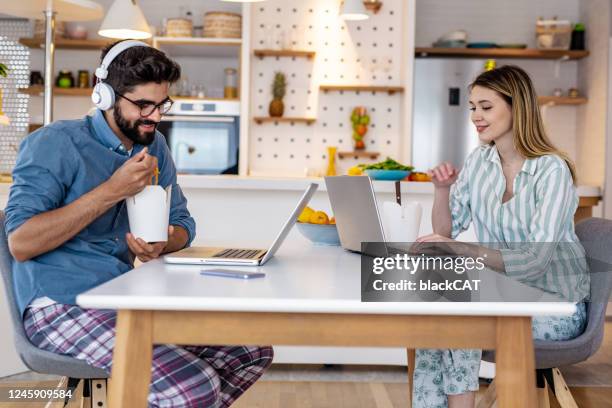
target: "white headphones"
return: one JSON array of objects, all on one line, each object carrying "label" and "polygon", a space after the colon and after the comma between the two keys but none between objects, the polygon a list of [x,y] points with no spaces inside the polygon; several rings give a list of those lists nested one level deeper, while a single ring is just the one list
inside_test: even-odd
[{"label": "white headphones", "polygon": [[116,57],[124,51],[129,48],[138,46],[149,47],[149,45],[141,41],[130,40],[126,41],[122,41],[110,49],[105,56],[100,66],[94,71],[97,78],[97,82],[93,90],[91,98],[93,103],[98,109],[107,110],[113,107],[115,100],[115,93],[112,87],[106,83],[102,82],[108,77],[108,67]]}]

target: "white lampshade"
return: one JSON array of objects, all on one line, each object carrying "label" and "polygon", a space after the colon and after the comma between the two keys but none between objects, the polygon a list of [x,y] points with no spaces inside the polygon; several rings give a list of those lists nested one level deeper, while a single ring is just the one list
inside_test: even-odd
[{"label": "white lampshade", "polygon": [[363,0],[344,0],[340,10],[340,18],[341,18],[347,21],[354,21],[365,20],[369,18],[364,5]]},{"label": "white lampshade", "polygon": [[224,2],[242,3],[255,3],[267,1],[265,0],[220,0]]},{"label": "white lampshade", "polygon": [[149,26],[140,8],[135,0],[115,0],[109,9],[99,29],[98,34],[104,37],[120,39],[146,39],[152,36]]}]

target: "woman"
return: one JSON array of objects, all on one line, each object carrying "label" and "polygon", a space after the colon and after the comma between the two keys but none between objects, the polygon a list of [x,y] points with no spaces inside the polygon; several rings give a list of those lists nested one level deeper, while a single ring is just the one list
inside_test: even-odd
[{"label": "woman", "polygon": [[[553,146],[546,135],[533,85],[528,75],[517,66],[504,66],[481,74],[470,87],[471,120],[476,127],[482,145],[470,154],[460,172],[446,162],[430,171],[435,188],[435,196],[432,216],[433,234],[419,238],[418,242],[436,242],[451,243],[458,234],[473,224],[480,245],[467,246],[462,255],[477,257],[486,253],[487,266],[529,285],[579,303],[575,315],[565,317],[537,317],[533,319],[532,330],[534,339],[564,340],[576,337],[585,329],[586,311],[583,301],[589,294],[589,280],[584,252],[574,231],[573,216],[579,202],[574,185],[575,171],[571,160]],[[477,390],[481,350],[417,350],[414,378],[413,403],[415,407],[473,407]]]}]

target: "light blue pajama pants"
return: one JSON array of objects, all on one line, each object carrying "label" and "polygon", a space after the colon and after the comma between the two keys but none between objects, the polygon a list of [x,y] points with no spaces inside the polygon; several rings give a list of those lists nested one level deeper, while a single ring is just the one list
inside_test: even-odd
[{"label": "light blue pajama pants", "polygon": [[[448,406],[447,395],[455,395],[478,390],[478,379],[481,357],[481,350],[477,349],[417,349],[413,386],[413,408],[444,408]],[[534,317],[532,321],[532,334],[534,339],[547,340],[568,340],[576,337],[583,332],[586,324],[586,303],[579,303],[575,315],[562,317]]]}]

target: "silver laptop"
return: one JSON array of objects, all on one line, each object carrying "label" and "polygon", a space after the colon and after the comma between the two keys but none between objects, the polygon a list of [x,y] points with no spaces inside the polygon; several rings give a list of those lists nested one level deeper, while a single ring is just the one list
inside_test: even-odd
[{"label": "silver laptop", "polygon": [[[332,209],[336,219],[336,223],[342,247],[350,251],[365,253],[369,255],[382,256],[387,254],[384,231],[376,199],[371,180],[368,176],[337,176],[333,177],[324,177]],[[361,242],[370,242],[374,244],[364,250]]]},{"label": "silver laptop", "polygon": [[173,253],[164,256],[164,262],[171,264],[194,264],[215,265],[238,266],[257,266],[265,264],[275,254],[294,225],[298,217],[306,206],[317,189],[319,184],[311,183],[302,196],[269,249],[225,248],[203,247],[192,247]]}]

